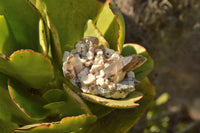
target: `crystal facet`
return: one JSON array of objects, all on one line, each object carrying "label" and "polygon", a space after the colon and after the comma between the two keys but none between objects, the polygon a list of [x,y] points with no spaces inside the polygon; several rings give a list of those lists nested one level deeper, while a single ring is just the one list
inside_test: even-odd
[{"label": "crystal facet", "polygon": [[84,37],[76,43],[75,48],[70,52],[65,51],[63,58],[63,72],[65,77],[69,79],[85,93],[93,94],[102,96],[108,98],[113,98],[115,99],[124,98],[131,92],[135,90],[135,84],[136,80],[133,70],[141,66],[146,60],[146,58],[140,55],[133,55],[125,57],[122,56],[117,52],[104,46],[99,44],[99,40],[95,37]]}]

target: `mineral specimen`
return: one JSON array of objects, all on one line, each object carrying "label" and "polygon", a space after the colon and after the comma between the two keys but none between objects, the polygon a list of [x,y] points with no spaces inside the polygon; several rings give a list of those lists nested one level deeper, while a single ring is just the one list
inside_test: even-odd
[{"label": "mineral specimen", "polygon": [[146,60],[146,58],[140,55],[133,55],[126,57],[121,56],[119,53],[102,45],[99,44],[99,40],[95,37],[85,37],[76,43],[75,48],[71,52],[65,51],[63,58],[63,73],[66,78],[70,79],[71,82],[82,90],[83,93],[87,93],[115,99],[124,98],[131,92],[135,90],[135,83],[136,81],[134,73],[131,71],[142,65]]}]

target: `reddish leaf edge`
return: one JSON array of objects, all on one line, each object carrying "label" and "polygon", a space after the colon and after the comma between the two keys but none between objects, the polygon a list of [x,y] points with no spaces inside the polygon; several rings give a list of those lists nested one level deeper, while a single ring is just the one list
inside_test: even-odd
[{"label": "reddish leaf edge", "polygon": [[[152,60],[153,64],[152,68],[148,70],[148,71],[143,78],[139,79],[141,81],[148,75],[151,73],[155,66],[155,63],[152,57],[149,53],[146,48],[138,44],[134,43],[127,43],[122,46],[125,46],[130,45],[130,46],[132,45],[136,45],[142,48],[143,48],[150,58]],[[141,65],[140,67],[142,67]]]},{"label": "reddish leaf edge", "polygon": [[105,38],[104,38],[102,34],[99,30],[94,23],[92,19],[89,19],[88,22],[92,22],[91,23],[95,29],[98,34],[100,35],[101,39],[99,40],[102,40],[108,49],[109,48],[110,48],[109,44]]},{"label": "reddish leaf edge", "polygon": [[2,58],[6,60],[10,60],[9,59],[5,54],[1,53],[0,54],[0,58]]},{"label": "reddish leaf edge", "polygon": [[[12,130],[12,132],[19,131],[25,131],[40,127],[45,126],[50,128],[55,124],[59,124],[63,122],[65,120],[72,118],[80,118],[86,116],[92,116],[96,118],[97,121],[97,117],[95,115],[89,114],[84,114],[77,116],[65,117],[60,120],[60,121],[48,123],[43,123],[39,124],[41,123],[36,124],[36,126],[34,126],[35,124],[31,127],[25,129],[25,127],[23,127]],[[28,126],[27,124],[26,126]]]},{"label": "reddish leaf edge", "polygon": [[[110,8],[112,12],[115,17],[116,21],[118,25],[119,30],[117,44],[118,47],[117,48],[118,52],[121,53],[123,48],[124,38],[125,40],[125,24],[124,19],[121,13],[116,5],[113,1],[114,0],[107,0],[104,2],[100,2],[104,4],[103,5],[102,10],[101,8],[99,12],[101,12],[97,15],[97,19],[95,20],[94,21],[95,24],[97,20],[98,21],[99,14],[100,14],[106,4],[109,4],[109,8]],[[123,34],[124,36],[120,36]],[[121,16],[121,20],[120,18]],[[121,41],[121,45],[120,43]]]},{"label": "reddish leaf edge", "polygon": [[57,30],[52,22],[49,17],[45,9],[44,14],[46,16],[43,16],[41,11],[36,7],[37,1],[38,0],[35,0],[35,3],[33,3],[29,0],[26,0],[29,5],[37,12],[39,16],[42,20],[44,24],[48,27],[48,31],[49,30],[51,35],[49,36],[52,36],[52,40],[54,43],[53,45],[52,43],[50,44],[52,48],[51,47],[51,51],[52,49],[56,49],[55,55],[53,55],[55,59],[56,57],[57,59],[57,61],[59,64],[60,69],[62,65],[62,50],[60,44],[60,40],[58,35]]},{"label": "reddish leaf edge", "polygon": [[[76,103],[80,105],[81,108],[85,110],[88,114],[92,114],[90,110],[85,106],[87,105],[82,104],[74,95],[73,93],[77,94],[71,90],[65,85],[64,84],[64,89],[66,89],[66,90],[75,101]],[[78,95],[77,95],[78,97],[80,96]],[[81,99],[81,98],[80,97],[80,99]]]},{"label": "reddish leaf edge", "polygon": [[[97,103],[103,106],[110,107],[110,108],[123,109],[133,108],[139,106],[139,103],[134,103],[134,105],[115,105],[109,104],[105,101],[100,100],[103,98],[103,99],[105,98],[98,96],[94,96],[97,98],[95,100],[92,98],[86,95],[93,95],[91,94],[80,93],[81,97],[82,97],[88,101],[93,103]],[[136,102],[142,99],[143,98],[143,94],[141,92],[137,92],[137,93],[141,93],[141,96],[140,96],[136,99],[132,102]],[[112,99],[115,100],[117,101],[117,99]],[[134,93],[133,91],[132,93]]]},{"label": "reddish leaf edge", "polygon": [[20,105],[20,104],[15,101],[17,100],[15,100],[13,95],[11,91],[10,85],[9,84],[9,80],[8,82],[8,91],[10,96],[12,100],[22,112],[24,112],[25,115],[30,118],[34,118]]},{"label": "reddish leaf edge", "polygon": [[119,54],[120,52],[121,54],[123,47],[123,45],[125,37],[125,24],[124,19],[120,11],[116,5],[113,1],[114,0],[108,0],[105,2],[109,2],[109,6],[115,17],[116,21],[118,25],[119,30],[117,43],[118,47]]},{"label": "reddish leaf edge", "polygon": [[35,54],[43,57],[50,63],[52,72],[53,74],[53,80],[55,77],[55,75],[53,66],[51,60],[46,56],[40,53],[34,51],[30,49],[22,49],[18,50],[12,53],[8,59],[10,60],[8,61],[12,61],[12,59],[16,54],[26,52]]},{"label": "reddish leaf edge", "polygon": [[[9,61],[12,61],[13,56],[16,56],[14,55],[22,52],[28,52],[36,54],[41,56],[47,59],[50,64],[51,64],[51,68],[53,73],[53,79],[55,77],[53,67],[51,62],[49,58],[46,56],[40,53],[34,51],[30,49],[20,49],[22,50],[18,50],[12,53],[9,58],[4,55],[5,54],[0,54],[1,56]],[[26,111],[22,106],[21,108],[21,105],[16,102],[12,94],[10,89],[11,89],[9,85],[9,81],[8,83],[8,89],[10,96],[13,101],[18,107],[22,112],[24,112],[25,115],[30,118],[34,118],[27,112]]]}]

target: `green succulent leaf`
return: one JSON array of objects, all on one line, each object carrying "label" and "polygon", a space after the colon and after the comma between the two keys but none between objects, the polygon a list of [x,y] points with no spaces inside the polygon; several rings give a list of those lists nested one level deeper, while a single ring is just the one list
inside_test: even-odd
[{"label": "green succulent leaf", "polygon": [[[49,110],[50,111],[50,115],[48,116],[56,116],[55,120],[57,120],[67,116],[74,116],[83,114],[87,114],[87,112],[83,109],[79,108],[81,107],[77,105],[76,104],[74,101],[70,100],[66,101],[53,102],[45,105],[44,108]],[[52,117],[51,120],[52,122]]]},{"label": "green succulent leaf", "polygon": [[[96,0],[57,0],[56,2],[53,0],[42,0],[38,1],[34,0],[27,0],[38,9],[42,15],[44,15],[43,11],[45,6],[48,15],[52,23],[54,23],[59,35],[62,51],[62,53],[67,50],[72,50],[69,48],[74,48],[69,45],[75,44],[79,39],[83,37],[84,27],[89,18],[94,20],[103,4]],[[60,8],[55,8],[55,7],[59,7]]]},{"label": "green succulent leaf", "polygon": [[[7,133],[14,129],[16,133],[22,132],[31,133],[55,133],[76,132],[99,133],[103,132],[108,133],[128,132],[131,127],[138,121],[149,105],[155,95],[155,89],[146,76],[152,70],[154,63],[152,59],[145,49],[141,46],[136,44],[127,44],[123,45],[125,36],[125,26],[122,14],[112,0],[107,0],[104,5],[97,0],[56,0],[25,0],[21,1],[13,0],[4,0],[0,2],[0,76],[0,131]],[[135,54],[139,54],[149,59],[142,66],[134,70],[137,79],[141,81],[137,90],[131,93],[124,99],[109,99],[89,94],[81,93],[79,88],[75,87],[67,80],[63,80],[62,67],[62,55],[64,51],[69,51],[73,49],[76,42],[81,38],[86,36],[94,36],[98,38],[101,44],[120,52],[124,56]],[[13,121],[21,125],[28,125],[23,127],[19,128]],[[18,49],[29,49],[33,50],[21,50],[13,52]],[[47,121],[52,123],[37,123]],[[67,85],[62,86],[63,82]],[[33,7],[31,9],[28,3]],[[39,51],[41,54],[33,51]]]},{"label": "green succulent leaf", "polygon": [[12,54],[9,59],[8,59],[1,57],[0,58],[0,72],[4,73],[5,74],[18,80],[24,84],[36,89],[40,89],[47,85],[47,83],[48,83],[53,80],[54,76],[53,67],[49,59],[41,54],[38,53],[31,50],[19,50]]},{"label": "green succulent leaf", "polygon": [[86,133],[94,133],[92,132],[99,133],[103,133],[101,132],[108,133],[115,133],[128,132],[132,126],[136,124],[137,121],[141,118],[148,106],[149,106],[155,95],[155,88],[150,82],[148,79],[149,78],[144,78],[141,82],[137,89],[137,91],[139,91],[143,93],[144,95],[143,100],[142,98],[139,102],[140,106],[136,107],[137,108],[123,110],[121,109],[116,109],[107,115],[100,119],[89,127],[86,131],[88,132]]},{"label": "green succulent leaf", "polygon": [[123,43],[124,43],[125,33],[125,26],[123,17],[119,10],[116,6],[114,2],[111,0],[107,0],[105,4],[96,21],[96,26],[102,34],[104,37],[108,42],[111,48],[117,51],[121,52]]},{"label": "green succulent leaf", "polygon": [[96,115],[98,118],[98,119],[103,117],[107,115],[113,111],[114,110],[116,109],[114,108],[113,108],[101,105],[102,104],[97,104],[93,102],[90,102],[86,100],[84,102],[86,103],[90,110],[91,110],[92,114]]},{"label": "green succulent leaf", "polygon": [[7,81],[8,83],[7,78],[4,74],[0,73],[0,86],[1,88],[5,88],[6,90],[7,86]]},{"label": "green succulent leaf", "polygon": [[40,53],[42,53],[47,56],[49,51],[50,41],[50,34],[48,28],[45,24],[41,18],[39,21],[39,45],[40,43],[39,48]]},{"label": "green succulent leaf", "polygon": [[[0,111],[0,119],[8,121],[10,121],[20,124],[29,124],[34,122],[34,120],[30,119],[24,112],[17,107],[17,106],[12,100],[10,96],[8,91],[7,78],[6,76],[0,73],[0,96],[1,94],[0,101],[0,106],[1,104]],[[2,130],[4,129],[0,130],[0,131],[4,131]]]},{"label": "green succulent leaf", "polygon": [[[30,7],[25,0],[1,0],[0,3],[0,14],[5,16],[10,26],[16,40],[17,44],[18,44],[20,49],[22,48],[25,49],[33,49],[33,50],[37,51],[39,42],[38,35],[38,23],[39,17],[37,13],[32,9]],[[16,43],[11,44],[14,45],[16,45]]]},{"label": "green succulent leaf", "polygon": [[60,89],[50,89],[44,93],[42,97],[48,102],[50,103],[55,102],[61,101],[64,100],[65,95],[64,97],[64,91]]},{"label": "green succulent leaf", "polygon": [[47,17],[47,23],[48,23],[47,25],[49,26],[50,36],[51,52],[53,59],[54,64],[61,72],[62,62],[62,53],[60,41],[57,30],[50,20],[48,15],[47,14],[46,12],[45,14],[46,19]]},{"label": "green succulent leaf", "polygon": [[13,80],[9,80],[8,87],[8,91],[9,89],[10,96],[17,106],[31,118],[36,120],[40,120],[46,118],[48,114],[48,110],[43,108],[45,101],[38,95],[40,94],[33,94],[35,93],[31,92],[31,88],[29,91],[25,86],[22,85],[21,86],[19,82]]},{"label": "green succulent leaf", "polygon": [[87,114],[83,114],[85,115],[82,115],[74,117],[66,117],[64,118],[60,121],[59,122],[45,123],[29,125],[17,129],[13,131],[16,133],[24,133],[22,132],[29,133],[70,133],[74,132],[79,133],[83,132],[83,130],[91,124],[95,122],[97,120],[96,116]]},{"label": "green succulent leaf", "polygon": [[11,131],[19,127],[18,126],[16,123],[13,123],[9,121],[1,120],[0,118],[0,129],[1,133],[11,133]]},{"label": "green succulent leaf", "polygon": [[80,105],[78,106],[81,107],[81,109],[82,109],[86,110],[84,111],[91,114],[91,112],[87,105],[86,103],[85,105],[85,103],[77,94],[67,87],[68,86],[64,84],[64,87],[67,94],[71,96],[71,99],[74,99],[72,100],[76,102],[75,106],[76,104]]},{"label": "green succulent leaf", "polygon": [[99,43],[104,45],[105,46],[109,48],[109,44],[108,43],[104,38],[100,32],[97,28],[94,23],[90,18],[87,22],[86,27],[85,25],[84,37],[89,36],[93,36],[98,38],[99,39]]},{"label": "green succulent leaf", "polygon": [[[91,114],[90,110],[89,109],[85,103],[81,100],[79,96],[65,86],[65,91],[62,91],[62,95],[60,95],[61,93],[59,92],[60,98],[53,99],[54,98],[50,98],[50,96],[57,97],[58,97],[58,95],[54,96],[56,94],[58,94],[58,90],[50,90],[46,92],[44,96],[50,100],[52,101],[52,99],[54,100],[54,102],[51,102],[45,105],[44,104],[44,108],[50,110],[50,116],[58,116],[57,119],[60,119],[67,116],[74,116],[84,114]],[[54,95],[52,95],[53,93],[51,92],[55,92]]]},{"label": "green succulent leaf", "polygon": [[8,24],[4,16],[2,15],[0,15],[0,53],[2,53],[6,55],[7,56],[8,56],[16,50],[18,46],[17,47],[16,41],[12,32],[9,25]]},{"label": "green succulent leaf", "polygon": [[[39,32],[41,36],[40,37],[40,50],[42,50],[42,52],[46,52],[44,50],[48,51],[48,43],[50,44],[51,48],[51,54],[53,58],[54,65],[61,71],[62,63],[62,53],[60,41],[56,27],[54,25],[49,17],[48,13],[47,12],[47,8],[45,2],[41,0],[37,1],[38,0],[27,0],[27,1],[37,12],[41,18],[42,20],[41,24],[39,26]],[[43,34],[42,32],[41,34],[42,30],[46,31]],[[44,38],[45,37],[47,38]]]},{"label": "green succulent leaf", "polygon": [[128,56],[134,54],[138,54],[143,56],[147,58],[147,60],[143,65],[136,69],[134,71],[136,78],[136,79],[140,80],[142,79],[151,72],[154,66],[154,62],[150,55],[148,53],[145,48],[140,45],[136,44],[124,44],[123,49],[121,54],[124,56]]},{"label": "green succulent leaf", "polygon": [[102,97],[90,94],[82,93],[81,94],[82,97],[87,100],[93,102],[109,107],[118,108],[132,108],[140,105],[138,103],[134,103],[139,100],[143,97],[142,93],[135,91],[131,93],[125,98],[123,99],[117,99],[119,100],[113,99],[109,99]]}]

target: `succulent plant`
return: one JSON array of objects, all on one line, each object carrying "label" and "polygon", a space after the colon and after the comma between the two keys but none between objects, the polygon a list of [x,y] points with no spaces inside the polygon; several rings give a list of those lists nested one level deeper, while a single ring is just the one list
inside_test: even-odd
[{"label": "succulent plant", "polygon": [[[0,131],[3,133],[13,132],[40,133],[50,133],[85,132],[90,133],[103,132],[107,133],[112,132],[128,132],[133,125],[137,122],[151,102],[155,94],[155,89],[147,77],[153,67],[153,60],[147,52],[145,48],[137,44],[124,44],[125,32],[125,26],[123,18],[117,7],[112,0],[107,0],[104,4],[96,0],[59,0],[55,1],[51,0],[2,0],[0,3],[0,107]],[[70,80],[64,77],[62,68],[64,51],[71,51],[78,40],[87,36],[92,36],[98,38],[99,42],[105,46],[117,51],[123,56],[128,56],[134,54],[143,55],[147,60],[143,65],[133,71],[136,79],[141,83],[136,87],[136,91],[131,92],[127,97],[120,99],[112,99],[103,97],[96,95],[83,93],[80,88],[71,83]]]}]

